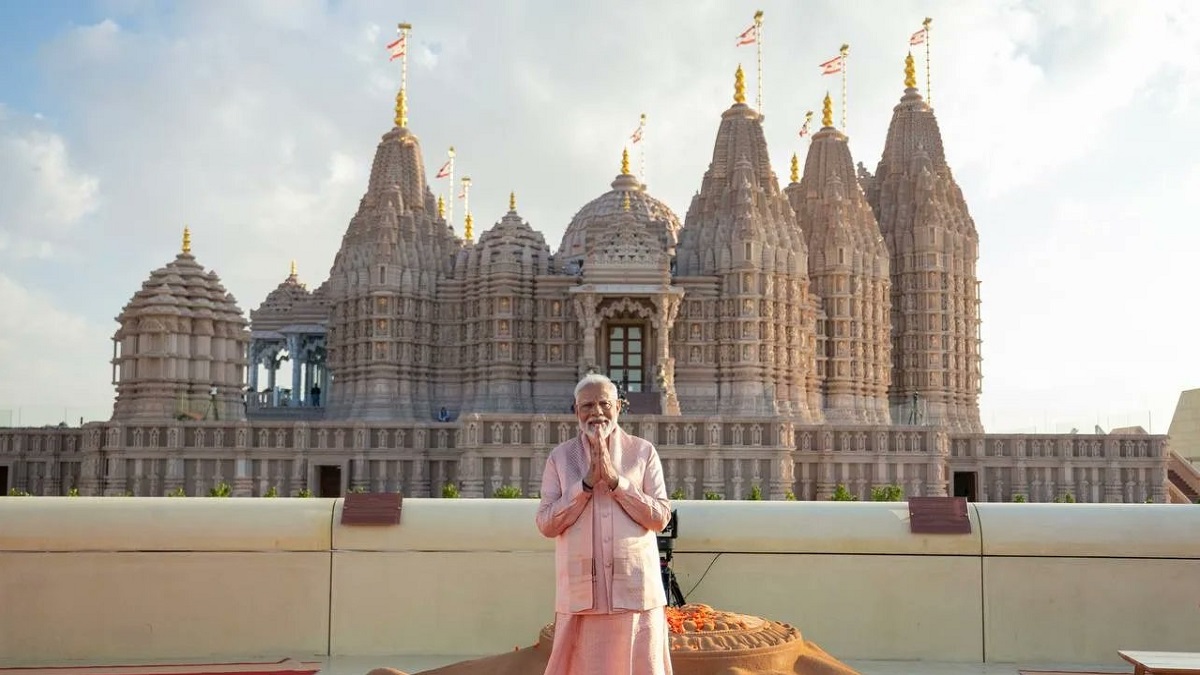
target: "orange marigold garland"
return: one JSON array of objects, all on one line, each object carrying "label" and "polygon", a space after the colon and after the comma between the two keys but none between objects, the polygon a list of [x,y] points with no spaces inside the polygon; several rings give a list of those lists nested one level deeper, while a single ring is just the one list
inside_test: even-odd
[{"label": "orange marigold garland", "polygon": [[700,604],[682,606],[680,607],[669,606],[665,608],[666,619],[670,632],[676,634],[682,634],[686,632],[698,632],[715,628],[715,624],[712,620],[712,611],[710,607]]}]

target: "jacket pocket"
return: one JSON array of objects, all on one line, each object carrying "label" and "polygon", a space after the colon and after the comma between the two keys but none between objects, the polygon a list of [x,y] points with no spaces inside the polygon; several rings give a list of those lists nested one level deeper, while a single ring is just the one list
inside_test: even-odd
[{"label": "jacket pocket", "polygon": [[593,560],[589,558],[575,558],[568,561],[567,587],[569,611],[578,611],[590,609],[594,606],[593,590],[594,574]]}]

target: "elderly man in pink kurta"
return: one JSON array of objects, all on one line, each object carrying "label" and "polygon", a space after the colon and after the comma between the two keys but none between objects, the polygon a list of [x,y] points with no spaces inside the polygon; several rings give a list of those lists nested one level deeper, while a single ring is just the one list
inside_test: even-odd
[{"label": "elderly man in pink kurta", "polygon": [[620,406],[615,385],[603,375],[591,374],[580,381],[575,390],[575,410],[581,433],[553,449],[546,463],[536,521],[541,534],[556,539],[556,620],[553,646],[546,675],[668,675],[672,672],[665,612],[666,598],[661,579],[656,535],[669,523],[671,512],[659,457],[652,443],[624,432],[617,424]]}]

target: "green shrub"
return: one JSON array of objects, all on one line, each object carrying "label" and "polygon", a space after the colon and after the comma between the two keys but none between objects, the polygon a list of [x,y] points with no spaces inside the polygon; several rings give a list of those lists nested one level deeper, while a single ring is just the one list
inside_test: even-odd
[{"label": "green shrub", "polygon": [[264,498],[278,498],[279,494],[278,490],[273,484],[263,495]]},{"label": "green shrub", "polygon": [[859,501],[858,497],[851,494],[844,484],[838,483],[834,493],[829,500],[833,501]]},{"label": "green shrub", "polygon": [[905,497],[903,489],[899,485],[889,484],[890,485],[878,486],[873,487],[871,491],[871,501],[880,502],[900,502],[905,501]]},{"label": "green shrub", "polygon": [[8,496],[13,497],[31,496],[32,495],[28,492],[19,488],[13,487],[8,491]]},{"label": "green shrub", "polygon": [[670,495],[670,500],[685,500],[686,496],[683,487],[677,487]]},{"label": "green shrub", "polygon": [[753,485],[746,499],[756,501],[761,501],[763,498],[761,487],[757,485]]},{"label": "green shrub", "polygon": [[719,493],[711,491],[705,491],[704,496],[704,500],[723,500],[724,496]]},{"label": "green shrub", "polygon": [[789,489],[786,492],[784,497],[785,501],[797,501],[796,497],[793,491]]},{"label": "green shrub", "polygon": [[522,498],[523,494],[519,487],[507,485],[502,485],[493,492],[493,497],[498,498],[504,498],[509,499]]},{"label": "green shrub", "polygon": [[442,498],[453,499],[460,498],[460,491],[457,485],[451,482],[442,486]]},{"label": "green shrub", "polygon": [[232,491],[230,486],[226,482],[222,482],[209,490],[209,497],[231,497]]},{"label": "green shrub", "polygon": [[310,498],[314,497],[313,493],[310,489],[306,488],[301,488],[296,495],[297,498]]},{"label": "green shrub", "polygon": [[186,493],[182,485],[170,491],[165,495],[168,497],[186,497]]},{"label": "green shrub", "polygon": [[1025,495],[1019,493],[1012,495],[1012,503],[1026,503],[1027,501]]}]

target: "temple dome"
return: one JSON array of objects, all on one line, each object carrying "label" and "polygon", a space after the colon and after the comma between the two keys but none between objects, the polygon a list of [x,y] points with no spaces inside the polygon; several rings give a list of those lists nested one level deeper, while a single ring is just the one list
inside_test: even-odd
[{"label": "temple dome", "polygon": [[607,231],[612,227],[625,212],[625,196],[629,197],[629,211],[639,226],[654,236],[667,254],[673,254],[681,227],[678,217],[666,204],[650,195],[639,181],[629,173],[627,165],[611,184],[612,189],[589,202],[578,211],[565,231],[557,256],[560,265],[573,261],[583,261],[591,246]]},{"label": "temple dome", "polygon": [[266,296],[262,304],[252,312],[252,317],[262,314],[286,313],[298,305],[304,304],[312,296],[305,286],[300,280],[294,266],[288,277]]},{"label": "temple dome", "polygon": [[117,398],[114,407],[113,419],[161,419],[180,416],[213,415],[218,419],[244,419],[241,394],[250,334],[247,321],[233,296],[224,288],[215,272],[205,270],[190,253],[190,234],[185,230],[183,249],[171,262],[153,271],[116,318],[120,325],[113,338],[119,349],[113,361],[116,371]]}]

